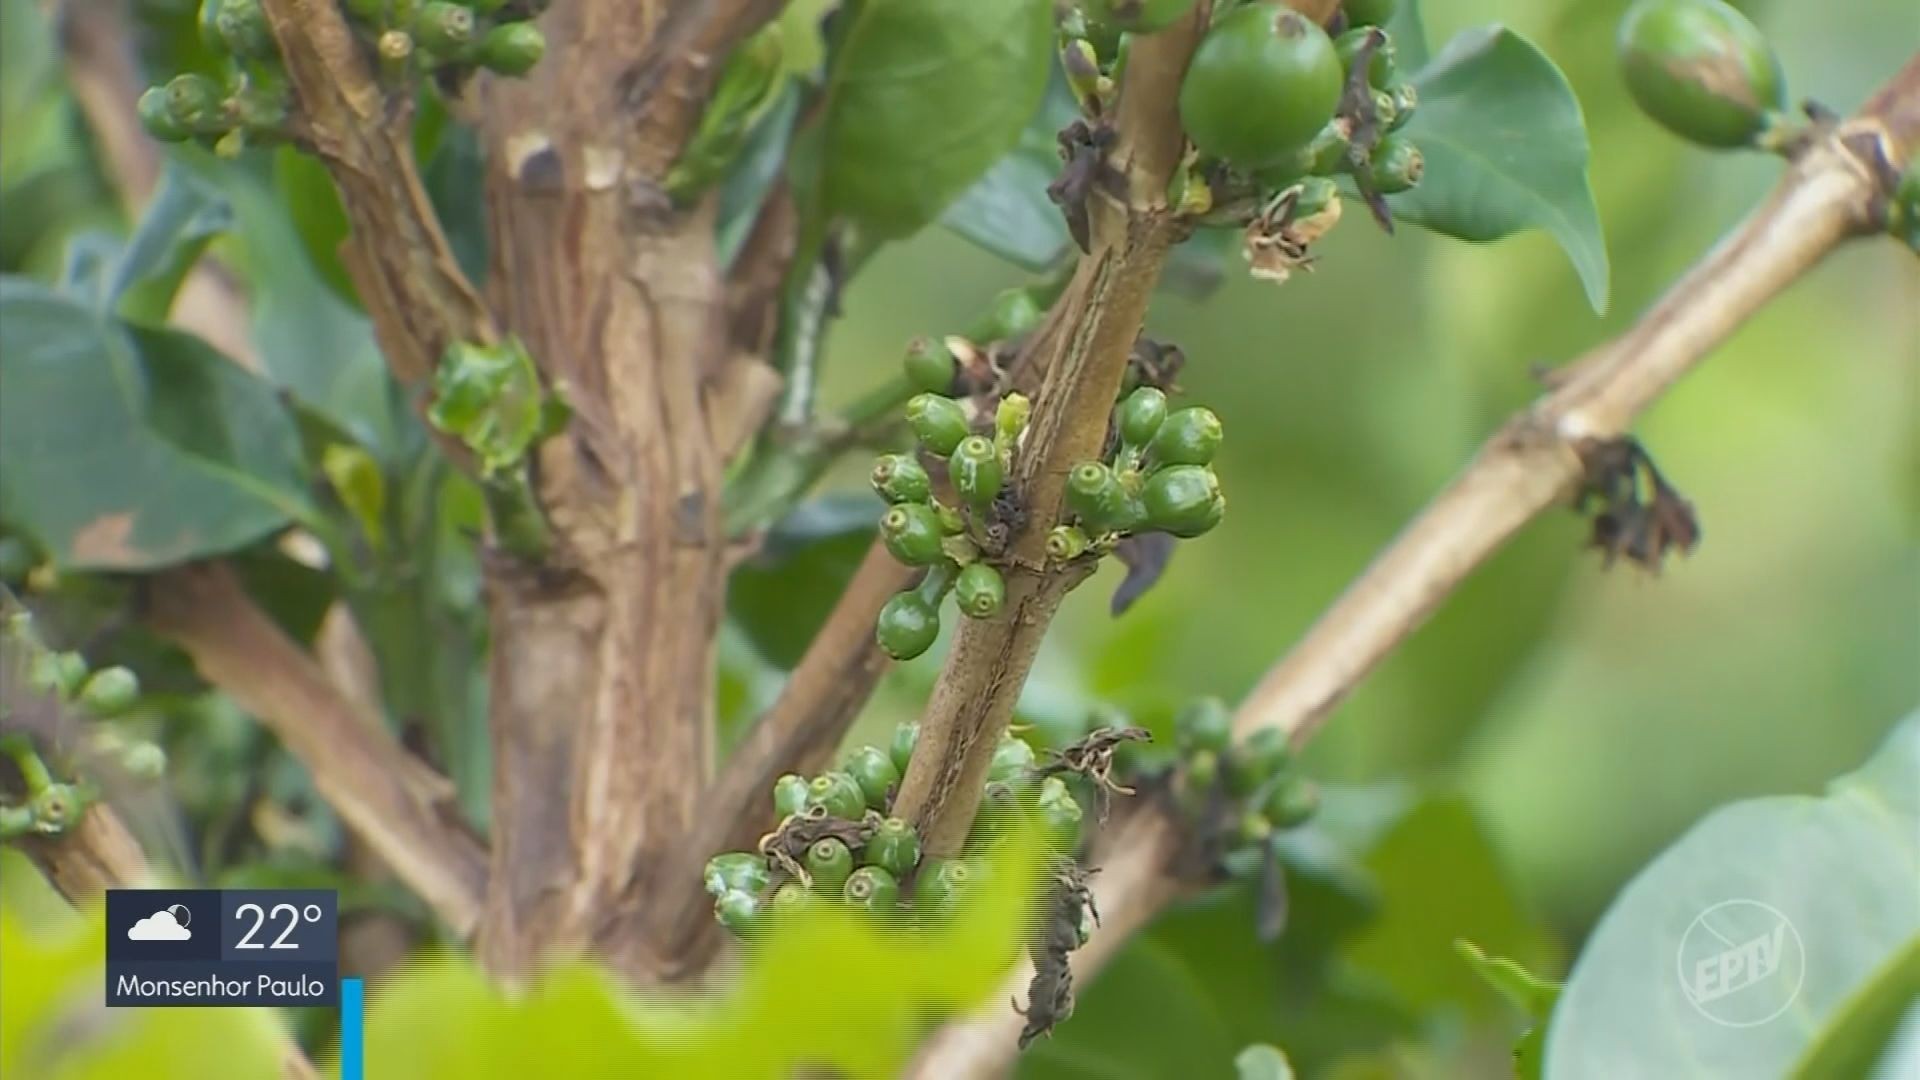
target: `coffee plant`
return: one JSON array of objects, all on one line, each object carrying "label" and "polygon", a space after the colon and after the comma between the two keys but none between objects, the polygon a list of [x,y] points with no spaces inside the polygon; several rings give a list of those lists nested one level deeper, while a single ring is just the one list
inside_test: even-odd
[{"label": "coffee plant", "polygon": [[[1913,666],[1910,389],[1920,246],[1920,52],[1896,0],[1850,0],[1815,13],[1719,0],[1614,0],[1521,10],[1470,0],[151,0],[118,5],[0,0],[0,981],[0,1076],[314,1077],[353,1064],[334,1010],[102,1010],[102,892],[151,886],[330,889],[339,895],[342,973],[369,981],[365,1063],[377,1076],[856,1076],[1907,1076],[1920,1020],[1920,802]],[[1639,419],[1718,350],[1731,356]]]}]

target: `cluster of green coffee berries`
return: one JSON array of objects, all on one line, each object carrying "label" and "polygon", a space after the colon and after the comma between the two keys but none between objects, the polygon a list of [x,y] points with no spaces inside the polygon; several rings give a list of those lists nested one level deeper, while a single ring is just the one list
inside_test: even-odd
[{"label": "cluster of green coffee berries", "polygon": [[[56,652],[43,647],[33,629],[31,616],[22,610],[6,614],[0,638],[9,667],[22,666],[25,684],[40,696],[73,707],[99,720],[121,716],[133,708],[141,694],[138,679],[128,668],[115,666],[93,670],[77,652]],[[0,750],[11,759],[24,787],[25,800],[16,803],[0,802],[0,839],[61,833],[78,822],[87,805],[98,798],[98,792],[88,780],[57,781],[25,725],[17,725],[11,715],[0,716]],[[165,770],[165,753],[151,742],[129,739],[101,727],[86,731],[85,750],[92,758],[111,757],[130,777],[146,780],[158,778]],[[0,709],[30,708],[30,704],[10,697]]]},{"label": "cluster of green coffee berries", "polygon": [[1175,717],[1175,736],[1180,759],[1176,775],[1176,799],[1189,816],[1217,833],[1221,852],[1270,852],[1273,838],[1280,832],[1304,825],[1316,812],[1320,803],[1318,786],[1299,773],[1285,732],[1264,727],[1236,744],[1232,739],[1232,718],[1226,705],[1217,698],[1202,698],[1188,704]]},{"label": "cluster of green coffee berries", "polygon": [[[950,591],[963,615],[983,619],[997,616],[1005,602],[1006,586],[1001,573],[989,560],[1000,548],[987,534],[997,525],[994,507],[1011,472],[1012,456],[1029,419],[1030,403],[1022,394],[1008,393],[1000,399],[994,411],[990,433],[975,433],[970,401],[946,396],[954,380],[955,360],[943,345],[922,339],[909,348],[905,366],[909,381],[925,389],[906,402],[905,417],[916,438],[915,451],[885,454],[877,458],[870,477],[873,488],[889,505],[879,521],[879,534],[888,551],[904,565],[928,569],[920,584],[895,596],[881,609],[875,637],[889,656],[903,660],[921,655],[932,645],[940,629],[939,605]],[[941,498],[923,458],[943,465],[952,500]]]},{"label": "cluster of green coffee berries", "polygon": [[[284,142],[290,135],[291,90],[261,0],[201,0],[197,28],[204,43],[221,59],[218,76],[186,71],[142,93],[137,108],[142,123],[153,137],[166,142],[200,141],[226,156],[237,155],[243,148]],[[508,0],[343,0],[343,8],[386,77],[427,71],[487,69],[506,75],[525,75],[544,55],[545,39],[523,11],[508,12]]]},{"label": "cluster of green coffee berries", "polygon": [[1214,528],[1223,518],[1226,501],[1211,463],[1224,437],[1221,421],[1212,410],[1197,405],[1170,411],[1165,393],[1154,386],[1137,386],[1122,399],[1114,416],[1115,448],[1108,462],[1091,461],[1078,464],[1068,474],[1065,500],[1074,520],[1054,528],[1046,542],[1051,557],[1064,562],[1087,552],[1104,553],[1126,534],[1155,530],[1183,538],[1194,538]]},{"label": "cluster of green coffee berries", "polygon": [[901,927],[927,925],[945,917],[983,878],[987,852],[1019,822],[1030,822],[1056,851],[1070,854],[1079,843],[1082,810],[1060,776],[1038,776],[1031,744],[1009,734],[996,748],[980,810],[961,855],[948,859],[925,859],[917,830],[902,819],[887,814],[918,738],[917,722],[897,727],[888,750],[862,745],[846,755],[839,767],[807,780],[793,773],[778,778],[772,793],[781,825],[762,840],[757,852],[726,852],[709,860],[703,882],[714,899],[716,919],[737,935],[748,939],[782,914],[814,902],[837,902],[875,916],[882,925]]}]

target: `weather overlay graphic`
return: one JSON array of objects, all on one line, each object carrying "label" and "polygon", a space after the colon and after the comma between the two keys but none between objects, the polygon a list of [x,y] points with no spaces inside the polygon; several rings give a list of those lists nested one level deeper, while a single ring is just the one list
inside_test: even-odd
[{"label": "weather overlay graphic", "polygon": [[337,895],[331,890],[202,890],[120,889],[107,892],[106,990],[108,1006],[331,1006],[340,1004],[337,934]]}]

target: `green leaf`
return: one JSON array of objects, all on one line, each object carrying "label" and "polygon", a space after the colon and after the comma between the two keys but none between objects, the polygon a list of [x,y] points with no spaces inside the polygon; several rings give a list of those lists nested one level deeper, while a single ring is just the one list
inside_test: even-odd
[{"label": "green leaf", "polygon": [[314,157],[289,146],[276,151],[274,159],[274,186],[280,202],[286,209],[306,258],[321,280],[342,300],[356,308],[360,306],[357,293],[340,260],[339,251],[349,232],[349,224],[344,208],[324,166]]},{"label": "green leaf", "polygon": [[1589,144],[1580,106],[1561,71],[1528,40],[1498,24],[1460,33],[1413,76],[1421,101],[1405,132],[1425,154],[1425,172],[1416,188],[1388,200],[1395,217],[1465,241],[1492,241],[1532,228],[1545,229],[1567,253],[1596,312],[1605,309],[1608,293],[1608,259],[1597,209],[1587,175]]},{"label": "green leaf", "polygon": [[941,225],[976,245],[1031,272],[1049,269],[1066,253],[1071,242],[1062,214],[1046,193],[1060,168],[1056,133],[1079,113],[1057,65],[1038,109],[1023,128],[1017,143],[954,201],[941,216]]},{"label": "green leaf", "polygon": [[1542,1075],[1546,1024],[1561,989],[1560,984],[1534,975],[1514,961],[1499,957],[1491,957],[1472,943],[1463,939],[1455,942],[1457,949],[1480,976],[1528,1015],[1532,1022],[1516,1041],[1514,1049],[1515,1074],[1518,1080],[1539,1080]]},{"label": "green leaf", "polygon": [[877,237],[902,236],[931,221],[1014,144],[1041,97],[1051,56],[1051,5],[1045,0],[869,0],[854,10],[830,75],[825,132],[823,193],[827,209],[858,224]]},{"label": "green leaf", "polygon": [[729,581],[728,611],[766,661],[786,669],[796,665],[868,550],[884,505],[870,495],[827,496],[798,507],[770,529],[760,552],[736,570]]},{"label": "green leaf", "polygon": [[1794,1080],[1823,1080],[1827,1077],[1868,1075],[1915,1006],[1920,1006],[1920,937],[1914,939],[1865,983],[1853,996],[1841,1005],[1833,1021],[1822,1030],[1790,1073]]},{"label": "green leaf", "polygon": [[1395,50],[1398,69],[1402,71],[1416,71],[1428,63],[1431,54],[1419,0],[1399,0],[1393,15],[1383,27],[1391,36]]},{"label": "green leaf", "polygon": [[1239,1080],[1293,1080],[1295,1074],[1285,1054],[1276,1047],[1266,1044],[1255,1044],[1247,1047],[1238,1054],[1234,1061]]},{"label": "green leaf", "polygon": [[156,191],[115,268],[104,299],[127,319],[158,324],[164,322],[185,276],[215,237],[232,227],[234,217],[231,207],[218,189],[169,161],[163,171]]},{"label": "green leaf", "polygon": [[1863,767],[1831,783],[1825,796],[1780,796],[1737,802],[1708,815],[1629,883],[1599,923],[1568,979],[1548,1032],[1547,1075],[1661,1075],[1685,1063],[1712,1062],[1720,1075],[1785,1076],[1799,1062],[1867,1060],[1876,1048],[1856,1044],[1868,1032],[1891,1026],[1867,1021],[1912,1001],[1920,922],[1914,891],[1920,868],[1920,711],[1908,716]]},{"label": "green leaf", "polygon": [[22,279],[0,280],[0,515],[37,536],[60,566],[138,571],[239,548],[294,519],[314,517],[307,501],[306,475],[295,425],[273,390],[191,335],[128,326]]}]

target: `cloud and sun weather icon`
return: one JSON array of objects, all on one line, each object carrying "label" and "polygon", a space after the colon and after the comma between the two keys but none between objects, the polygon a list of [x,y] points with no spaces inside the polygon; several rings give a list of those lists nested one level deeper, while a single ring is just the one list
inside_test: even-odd
[{"label": "cloud and sun weather icon", "polygon": [[191,910],[185,905],[176,903],[137,920],[127,931],[127,939],[135,941],[191,941]]}]

